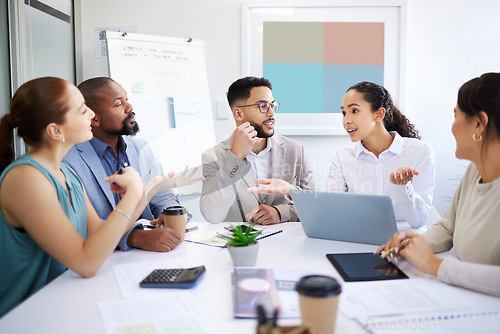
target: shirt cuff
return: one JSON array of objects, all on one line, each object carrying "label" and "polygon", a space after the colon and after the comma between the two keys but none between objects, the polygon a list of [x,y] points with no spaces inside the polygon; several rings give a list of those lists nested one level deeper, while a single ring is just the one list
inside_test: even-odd
[{"label": "shirt cuff", "polygon": [[118,248],[123,251],[128,251],[133,248],[128,245],[128,238],[131,232],[135,229],[139,229],[143,230],[144,228],[142,223],[136,222],[135,222],[133,226],[130,229],[120,240],[118,244]]},{"label": "shirt cuff", "polygon": [[[288,200],[290,204],[294,204],[294,203],[290,195],[289,194],[285,194],[284,196],[286,200],[287,199]],[[302,190],[299,186],[295,186],[295,189],[298,190]]]},{"label": "shirt cuff", "polygon": [[457,261],[459,260],[457,259],[452,258],[448,257],[445,257],[441,263],[438,269],[437,276],[438,280],[448,283],[452,283],[450,281],[450,270],[452,270],[452,267],[456,260]]},{"label": "shirt cuff", "polygon": [[403,198],[407,200],[404,202],[412,202],[415,195],[415,191],[411,182],[412,181],[408,182],[404,185],[399,185],[392,183],[392,186],[395,194],[400,201]]}]

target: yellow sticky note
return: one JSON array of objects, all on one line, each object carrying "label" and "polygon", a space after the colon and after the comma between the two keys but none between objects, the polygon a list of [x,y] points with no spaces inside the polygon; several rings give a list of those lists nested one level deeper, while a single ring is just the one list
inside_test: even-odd
[{"label": "yellow sticky note", "polygon": [[144,93],[145,91],[145,85],[143,81],[134,81],[132,84],[132,89],[133,93]]}]

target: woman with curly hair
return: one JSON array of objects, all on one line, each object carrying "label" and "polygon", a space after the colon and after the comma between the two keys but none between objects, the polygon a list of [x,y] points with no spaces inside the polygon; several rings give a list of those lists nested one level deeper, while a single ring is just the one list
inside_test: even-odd
[{"label": "woman with curly hair", "polygon": [[[434,154],[431,146],[419,140],[418,132],[405,116],[395,107],[388,91],[382,86],[368,82],[361,82],[349,88],[343,98],[341,107],[343,118],[343,125],[352,141],[357,143],[354,147],[341,149],[335,155],[330,169],[327,186],[327,191],[382,195],[391,197],[394,207],[397,222],[408,222],[412,228],[419,228],[426,225],[432,206],[432,197],[434,186]],[[282,180],[258,179],[256,183],[266,185],[247,189],[251,191],[266,194],[288,194],[293,186]]]},{"label": "woman with curly hair", "polygon": [[328,179],[327,190],[333,192],[343,192],[385,195],[391,197],[393,203],[397,222],[406,221],[414,228],[419,228],[426,224],[432,205],[432,197],[434,186],[434,154],[431,146],[421,141],[418,132],[405,116],[394,105],[389,92],[382,86],[369,82],[362,82],[350,87],[345,94],[342,101],[341,110],[343,117],[343,125],[352,142],[358,143],[353,147],[340,150],[334,156]]}]

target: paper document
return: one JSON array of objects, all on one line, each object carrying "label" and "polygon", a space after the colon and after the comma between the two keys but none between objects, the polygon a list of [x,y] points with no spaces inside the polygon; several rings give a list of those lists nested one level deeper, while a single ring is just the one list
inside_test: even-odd
[{"label": "paper document", "polygon": [[223,333],[223,331],[207,313],[197,300],[193,296],[189,291],[183,291],[181,292],[174,292],[159,298],[149,299],[127,300],[112,302],[100,302],[98,305],[104,325],[107,334],[136,334],[140,333],[155,334],[214,334]]},{"label": "paper document", "polygon": [[[229,236],[233,234],[225,228],[223,230],[222,228],[215,232],[208,233],[204,234],[200,232],[188,235],[186,235],[185,240],[186,241],[219,247],[224,247],[228,241],[220,236],[223,235]],[[257,237],[256,240],[260,240],[280,233],[284,231],[279,229],[260,226],[255,225],[254,229],[262,232],[262,234]],[[236,226],[236,223],[233,224],[225,225],[225,227]],[[248,225],[249,224],[243,224]]]},{"label": "paper document", "polygon": [[384,317],[378,317],[367,320],[365,327],[370,333],[379,334],[399,334],[403,333],[420,334],[459,334],[482,333],[480,334],[500,333],[500,311],[496,311],[481,309],[479,310],[465,310],[461,312],[457,310],[446,312],[437,312],[433,314],[425,313],[418,313],[411,315]]},{"label": "paper document", "polygon": [[[495,314],[495,310],[486,309],[476,301],[469,297],[472,292],[446,284],[430,278],[414,278],[407,280],[402,280],[348,283],[344,284],[339,305],[341,311],[350,318],[355,318],[366,329],[374,333],[389,333],[404,332],[407,328],[410,333],[417,333],[419,328],[412,328],[417,331],[411,332],[413,322],[425,327],[422,333],[432,333],[433,329],[428,327],[429,321],[447,321],[453,317],[462,317],[462,322],[465,321],[464,315],[468,315],[469,319],[476,314],[490,315]],[[497,312],[497,319],[500,320]]]},{"label": "paper document", "polygon": [[181,268],[187,268],[202,265],[201,263],[195,264],[187,261],[183,259],[182,261],[165,260],[159,261],[135,262],[131,263],[119,264],[113,266],[113,270],[114,272],[123,297],[125,298],[140,297],[151,297],[156,296],[160,293],[162,293],[161,289],[148,289],[142,288],[138,285],[146,276],[156,269]]}]

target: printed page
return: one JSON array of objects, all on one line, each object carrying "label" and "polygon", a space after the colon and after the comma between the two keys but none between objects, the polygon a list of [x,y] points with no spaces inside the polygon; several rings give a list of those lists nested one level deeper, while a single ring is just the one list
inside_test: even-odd
[{"label": "printed page", "polygon": [[404,333],[419,334],[430,334],[434,333],[445,334],[459,334],[480,333],[484,334],[500,332],[500,311],[494,311],[486,309],[468,310],[459,311],[455,310],[447,312],[441,311],[433,314],[425,313],[417,313],[410,315],[368,318],[363,327],[371,333],[380,334],[399,334]]},{"label": "printed page", "polygon": [[222,248],[227,242],[228,241],[224,239],[219,236],[215,233],[210,233],[206,234],[199,234],[187,235],[186,233],[185,241],[202,244],[211,246],[220,247]]},{"label": "printed page", "polygon": [[157,296],[163,290],[172,290],[170,289],[162,289],[140,288],[139,283],[155,269],[184,268],[188,268],[198,266],[203,264],[194,264],[183,259],[182,261],[167,260],[127,263],[114,265],[113,268],[119,287],[124,298],[141,297],[148,297]]},{"label": "printed page", "polygon": [[194,297],[189,291],[183,291],[181,292],[176,292],[160,297],[162,298],[147,299],[125,300],[113,302],[100,302],[98,305],[104,325],[107,334],[215,334],[224,333],[221,329],[199,304]]},{"label": "printed page", "polygon": [[341,311],[351,318],[357,318],[363,325],[369,318],[384,316],[394,316],[406,314],[424,313],[431,314],[440,311],[478,309],[479,305],[470,299],[469,292],[446,284],[430,278],[414,278],[407,280],[397,280],[370,282],[356,282],[344,284],[339,306]]}]

